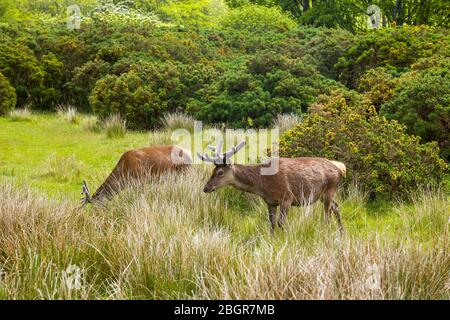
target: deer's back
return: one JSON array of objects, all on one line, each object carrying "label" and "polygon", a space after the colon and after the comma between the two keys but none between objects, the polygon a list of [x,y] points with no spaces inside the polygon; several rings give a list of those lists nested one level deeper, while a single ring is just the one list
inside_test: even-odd
[{"label": "deer's back", "polygon": [[[319,199],[323,194],[329,190],[336,189],[342,176],[342,171],[334,164],[330,160],[323,158],[302,157],[298,158],[280,158],[278,173],[273,177],[268,176],[262,179],[268,180],[265,184],[268,189],[267,192],[273,194],[278,203],[285,197],[290,196],[294,199],[294,204],[298,204],[313,203]],[[276,185],[276,189],[272,188]]]},{"label": "deer's back", "polygon": [[124,173],[134,176],[136,175],[140,176],[144,173],[151,174],[157,174],[169,171],[176,171],[187,167],[193,162],[189,151],[177,146],[169,145],[167,146],[155,146],[132,150],[125,152],[122,156],[118,164],[118,169]]}]

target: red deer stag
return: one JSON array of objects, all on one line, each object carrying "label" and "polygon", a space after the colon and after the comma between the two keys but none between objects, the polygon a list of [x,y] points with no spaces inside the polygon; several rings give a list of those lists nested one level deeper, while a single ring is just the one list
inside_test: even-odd
[{"label": "red deer stag", "polygon": [[87,184],[83,181],[82,193],[84,196],[81,201],[83,207],[87,203],[91,203],[99,201],[105,198],[110,198],[119,192],[132,180],[138,180],[147,176],[157,176],[166,172],[178,172],[183,171],[192,164],[192,158],[190,152],[178,146],[169,145],[167,146],[157,146],[127,151],[122,156],[114,169],[104,182],[91,197],[89,191]]},{"label": "red deer stag", "polygon": [[333,211],[341,232],[344,230],[341,220],[338,204],[333,199],[340,180],[346,173],[346,168],[343,163],[322,158],[303,157],[297,158],[278,158],[278,171],[272,175],[262,174],[262,168],[271,166],[270,164],[248,165],[230,164],[229,159],[245,145],[245,140],[227,152],[220,154],[223,141],[217,147],[209,146],[210,149],[215,150],[212,158],[206,154],[196,153],[203,161],[214,163],[215,167],[211,176],[203,190],[206,194],[222,187],[230,185],[239,190],[255,194],[263,198],[268,206],[269,218],[271,225],[271,233],[275,230],[277,207],[280,206],[280,214],[277,225],[282,229],[290,206],[302,206],[312,204],[320,199],[323,200],[327,223]]}]

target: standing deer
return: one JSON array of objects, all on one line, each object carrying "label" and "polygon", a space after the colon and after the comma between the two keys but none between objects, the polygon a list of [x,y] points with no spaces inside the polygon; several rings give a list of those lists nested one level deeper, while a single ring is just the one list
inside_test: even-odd
[{"label": "standing deer", "polygon": [[328,223],[332,211],[336,217],[340,232],[344,231],[340,215],[339,206],[333,199],[340,180],[346,173],[346,168],[343,163],[322,158],[303,157],[297,158],[279,158],[279,169],[275,174],[269,175],[261,174],[263,168],[271,164],[248,165],[230,164],[229,159],[245,145],[245,140],[236,147],[227,152],[220,154],[223,142],[219,143],[217,147],[207,146],[215,152],[212,158],[206,154],[197,153],[198,157],[204,161],[213,163],[215,167],[211,176],[203,189],[204,193],[210,193],[222,187],[230,185],[239,190],[255,194],[263,198],[268,206],[269,218],[271,225],[271,233],[275,230],[277,207],[280,206],[280,215],[278,221],[278,227],[283,228],[288,211],[292,205],[297,206],[303,206],[315,203],[319,198],[323,201],[326,219]]},{"label": "standing deer", "polygon": [[169,145],[167,146],[157,146],[127,151],[121,157],[119,161],[111,173],[91,198],[87,184],[84,180],[83,183],[82,194],[85,196],[81,199],[82,207],[87,203],[91,203],[99,201],[105,198],[110,198],[119,192],[132,180],[138,180],[150,176],[158,176],[166,172],[178,172],[183,171],[192,164],[192,158],[190,152],[178,146]]}]

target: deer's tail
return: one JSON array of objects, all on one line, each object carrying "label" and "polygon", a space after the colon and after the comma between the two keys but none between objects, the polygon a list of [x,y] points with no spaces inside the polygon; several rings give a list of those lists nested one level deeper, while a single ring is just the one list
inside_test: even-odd
[{"label": "deer's tail", "polygon": [[337,161],[331,161],[341,172],[342,176],[345,177],[346,175],[346,167],[344,163]]}]

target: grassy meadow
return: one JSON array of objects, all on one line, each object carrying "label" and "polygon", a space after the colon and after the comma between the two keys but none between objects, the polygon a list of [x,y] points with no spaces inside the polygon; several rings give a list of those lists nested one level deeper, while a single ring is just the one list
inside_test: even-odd
[{"label": "grassy meadow", "polygon": [[227,188],[211,194],[203,194],[202,188],[211,170],[210,166],[197,165],[184,175],[176,177],[170,174],[147,181],[144,185],[131,186],[104,206],[89,206],[80,210],[78,206],[82,180],[86,178],[92,190],[99,185],[116,163],[121,153],[131,148],[170,143],[170,131],[128,132],[123,136],[109,137],[105,130],[97,128],[92,118],[84,115],[68,116],[68,112],[59,114],[35,114],[0,118],[0,299],[176,299],[435,299],[450,299],[449,196],[446,190],[423,190],[412,196],[412,202],[370,202],[356,187],[338,196],[346,232],[341,236],[333,219],[329,225],[324,222],[320,203],[309,208],[292,208],[288,216],[285,230],[270,234],[266,205],[259,198]]}]

